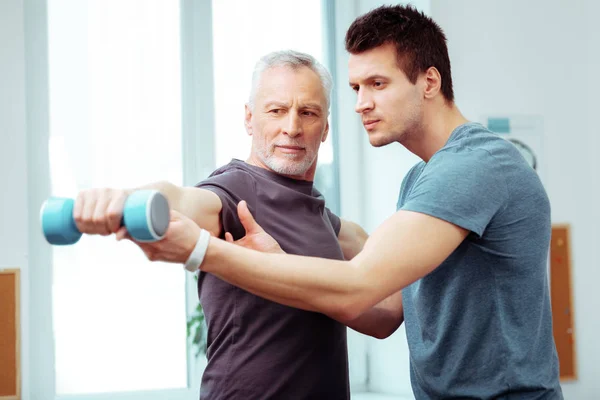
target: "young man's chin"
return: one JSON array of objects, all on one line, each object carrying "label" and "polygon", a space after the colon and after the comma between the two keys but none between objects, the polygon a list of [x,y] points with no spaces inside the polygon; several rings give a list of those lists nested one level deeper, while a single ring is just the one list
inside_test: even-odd
[{"label": "young man's chin", "polygon": [[381,147],[386,145],[390,143],[389,139],[383,133],[379,132],[369,132],[369,141],[372,147]]}]

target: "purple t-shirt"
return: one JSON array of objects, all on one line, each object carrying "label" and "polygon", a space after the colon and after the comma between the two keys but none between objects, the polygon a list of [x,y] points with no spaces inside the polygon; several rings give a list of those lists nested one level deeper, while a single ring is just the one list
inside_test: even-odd
[{"label": "purple t-shirt", "polygon": [[[199,273],[198,288],[208,327],[208,364],[203,375],[200,398],[210,400],[287,399],[350,399],[349,388],[346,331],[344,325],[322,314],[288,307],[259,297],[227,283],[210,274]],[[286,253],[343,260],[343,254],[337,239],[341,220],[326,208],[324,199],[311,182],[291,179],[238,160],[232,160],[229,164],[216,170],[210,177],[196,186],[215,192],[223,203],[221,218],[224,232],[230,232],[236,241],[246,234],[237,216],[237,203],[245,199],[256,221],[277,241]]]}]

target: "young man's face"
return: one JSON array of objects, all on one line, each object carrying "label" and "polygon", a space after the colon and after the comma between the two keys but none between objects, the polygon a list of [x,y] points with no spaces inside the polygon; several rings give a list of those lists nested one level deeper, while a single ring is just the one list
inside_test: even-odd
[{"label": "young man's face", "polygon": [[420,129],[422,123],[424,98],[420,79],[413,85],[398,65],[395,47],[389,43],[358,54],[351,54],[349,60],[349,84],[357,94],[357,99],[355,109],[361,116],[363,124],[368,134],[371,145],[378,147],[397,141],[401,143]]},{"label": "young man's face", "polygon": [[288,67],[274,67],[263,71],[255,98],[253,109],[246,105],[246,130],[253,136],[251,160],[256,164],[280,174],[300,179],[312,180],[316,166],[318,152],[321,142],[325,141],[328,131],[328,114],[326,97],[320,80],[317,74],[306,66],[295,70]]}]

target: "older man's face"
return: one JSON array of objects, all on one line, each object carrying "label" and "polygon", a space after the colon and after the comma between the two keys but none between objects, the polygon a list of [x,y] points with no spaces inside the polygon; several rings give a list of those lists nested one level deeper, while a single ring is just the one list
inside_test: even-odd
[{"label": "older man's face", "polygon": [[253,136],[251,162],[280,174],[298,179],[313,180],[319,147],[326,139],[328,131],[328,113],[325,94],[318,76],[315,72],[305,66],[295,70],[288,67],[273,67],[263,72],[255,98],[253,110],[246,106],[246,117],[245,122],[248,133]]}]

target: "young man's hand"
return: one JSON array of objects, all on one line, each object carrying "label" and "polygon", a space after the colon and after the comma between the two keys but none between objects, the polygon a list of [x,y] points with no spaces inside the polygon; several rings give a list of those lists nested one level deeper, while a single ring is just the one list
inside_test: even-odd
[{"label": "young man's hand", "polygon": [[268,253],[284,253],[276,240],[266,232],[264,230],[254,219],[245,201],[240,201],[237,208],[239,218],[247,234],[242,238],[236,241],[233,240],[233,236],[228,232],[225,233],[225,237],[226,241],[239,245],[246,248]]},{"label": "young man's hand", "polygon": [[127,232],[124,226],[116,232],[116,236],[117,240],[127,239],[130,240],[140,247],[150,261],[160,261],[174,263],[185,263],[190,255],[195,246],[200,235],[200,228],[194,221],[182,214],[171,209],[169,226],[164,238],[160,241],[148,243],[138,242],[131,238]]}]

